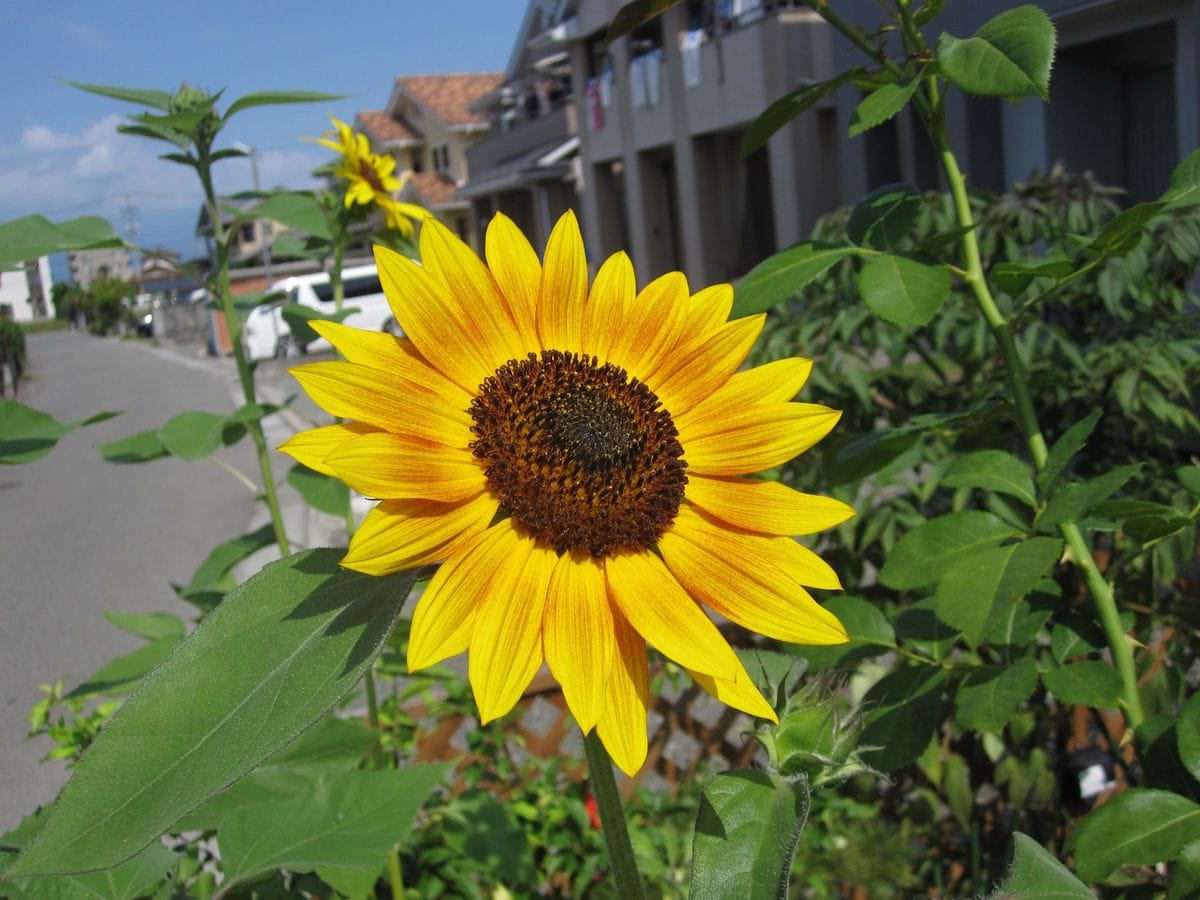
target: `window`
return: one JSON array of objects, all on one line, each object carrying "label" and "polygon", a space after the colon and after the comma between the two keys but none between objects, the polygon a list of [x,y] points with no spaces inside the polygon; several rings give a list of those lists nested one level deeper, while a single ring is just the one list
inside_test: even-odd
[{"label": "window", "polygon": [[432,168],[438,172],[444,172],[450,169],[449,152],[448,144],[441,144],[433,147],[431,152],[432,156]]}]

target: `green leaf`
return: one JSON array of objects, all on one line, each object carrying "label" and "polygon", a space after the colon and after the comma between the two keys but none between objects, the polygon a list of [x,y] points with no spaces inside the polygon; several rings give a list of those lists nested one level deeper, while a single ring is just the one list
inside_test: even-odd
[{"label": "green leaf", "polygon": [[1200,694],[1193,694],[1184,706],[1176,724],[1178,750],[1180,761],[1193,778],[1200,782]]},{"label": "green leaf", "polygon": [[154,640],[130,653],[111,660],[66,695],[66,699],[80,699],[99,695],[113,697],[126,695],[137,686],[152,670],[169,656],[172,650],[179,642],[180,637],[163,637]]},{"label": "green leaf", "polygon": [[30,900],[133,900],[154,895],[180,857],[176,852],[158,842],[147,847],[133,858],[119,866],[105,871],[54,878],[35,878],[18,881],[17,885]]},{"label": "green leaf", "polygon": [[1110,221],[1085,249],[1089,252],[1099,255],[1122,256],[1133,250],[1141,240],[1145,225],[1162,211],[1166,204],[1161,201],[1139,203],[1121,212]]},{"label": "green leaf", "polygon": [[1102,475],[1084,482],[1065,485],[1051,495],[1045,508],[1034,522],[1039,530],[1049,529],[1066,520],[1077,520],[1099,503],[1115,493],[1141,469],[1141,462],[1114,469]]},{"label": "green leaf", "polygon": [[102,413],[70,423],[61,423],[48,414],[9,399],[0,398],[0,464],[17,464],[31,462],[48,455],[59,439],[77,428],[109,419],[118,414],[113,412]]},{"label": "green leaf", "polygon": [[1075,260],[1066,257],[1039,260],[1035,262],[1001,262],[992,267],[989,273],[995,283],[1001,290],[1011,294],[1016,294],[1023,290],[1037,278],[1050,278],[1057,281],[1071,274],[1076,266]]},{"label": "green leaf", "polygon": [[946,671],[937,666],[912,666],[886,675],[867,692],[863,699],[864,707],[872,710],[868,723],[859,741],[860,748],[876,748],[862,752],[863,761],[883,772],[891,772],[916,760],[932,738],[940,717],[942,694],[946,679]]},{"label": "green leaf", "polygon": [[876,189],[869,194],[854,207],[846,225],[847,239],[858,245],[879,250],[889,250],[894,248],[907,236],[920,213],[922,202],[920,194],[908,184],[889,184]]},{"label": "green leaf", "polygon": [[149,640],[164,638],[182,639],[186,631],[185,625],[177,616],[167,613],[154,613],[142,614],[105,611],[104,616],[113,626],[127,632]]},{"label": "green leaf", "polygon": [[[1031,598],[1030,602],[1014,604],[1007,615],[1001,617],[985,638],[986,642],[997,647],[1007,647],[1011,650],[1024,648],[1035,639],[1049,618],[1052,610],[1046,606],[1040,604],[1035,606],[1036,600]],[[1040,584],[1033,590],[1038,591],[1044,585]]]},{"label": "green leaf", "polygon": [[379,869],[351,869],[327,867],[319,867],[314,871],[323,882],[336,890],[339,895],[349,900],[365,900],[373,895],[372,891],[380,875]]},{"label": "green leaf", "polygon": [[1013,455],[999,450],[985,450],[968,454],[955,461],[944,476],[943,483],[951,487],[970,487],[996,491],[1015,497],[1032,508],[1036,503],[1035,490],[1030,468]]},{"label": "green leaf", "polygon": [[971,669],[962,679],[956,697],[955,721],[964,729],[998,732],[1009,722],[1020,706],[1036,689],[1038,678],[1037,666],[1032,657],[1024,656],[1010,666],[990,666]]},{"label": "green leaf", "polygon": [[172,100],[172,95],[165,91],[153,89],[143,89],[82,83],[68,81],[64,83],[74,87],[95,94],[161,110],[165,112],[171,110]]},{"label": "green leaf", "polygon": [[166,450],[173,455],[185,459],[199,459],[209,455],[221,446],[224,430],[229,421],[227,416],[198,411],[186,411],[176,415],[159,429],[157,436]]},{"label": "green leaf", "polygon": [[1200,805],[1170,791],[1133,788],[1112,798],[1088,815],[1079,825],[1074,838],[1074,855],[1079,876],[1089,882],[1101,881],[1120,865],[1151,865],[1176,859],[1184,846],[1200,838]]},{"label": "green leaf", "polygon": [[960,40],[946,33],[940,36],[937,45],[936,59],[942,74],[961,89],[976,95],[1010,98],[1037,97],[1048,100],[1049,79],[1055,48],[1055,33],[1053,25],[1045,13],[1036,7],[1028,5],[1005,11],[984,24],[972,37]]},{"label": "green leaf", "polygon": [[905,327],[917,327],[928,323],[943,305],[950,293],[950,276],[947,268],[931,256],[915,253],[881,254],[867,259],[859,274],[858,285],[864,300],[872,311],[886,320]]},{"label": "green leaf", "polygon": [[1186,845],[1180,852],[1171,869],[1167,895],[1167,900],[1196,900],[1200,895],[1200,840]]},{"label": "green leaf", "polygon": [[388,852],[405,837],[422,804],[447,773],[448,764],[418,764],[396,770],[356,771],[320,777],[304,796],[248,805],[233,811],[222,820],[218,837],[222,864],[228,884],[243,881],[260,873],[280,868],[307,873],[320,866],[351,868],[373,868],[382,865]]},{"label": "green leaf", "polygon": [[0,224],[0,262],[9,263],[23,262],[66,250],[124,247],[125,243],[105,219],[94,216],[79,217],[56,224],[42,216],[34,214]]},{"label": "green leaf", "polygon": [[515,815],[512,804],[502,804],[483,789],[473,788],[464,792],[447,808],[440,835],[447,848],[461,858],[471,859],[473,868],[495,881],[523,884],[532,883],[537,877],[526,827]]},{"label": "green leaf", "polygon": [[793,854],[808,814],[810,793],[803,782],[790,783],[781,777],[763,771],[738,770],[716,775],[704,789],[694,831],[691,896],[697,900],[754,900],[787,896]]},{"label": "green leaf", "polygon": [[978,645],[986,634],[1008,613],[1013,605],[1025,597],[1054,565],[1061,555],[1062,544],[1060,540],[1042,537],[976,551],[958,558],[947,567],[939,582],[934,603],[939,618],[962,633],[972,645]]},{"label": "green leaf", "polygon": [[1184,466],[1176,469],[1175,474],[1183,487],[1195,496],[1200,497],[1200,466]]},{"label": "green leaf", "polygon": [[867,74],[867,69],[856,67],[827,80],[805,85],[785,95],[772,103],[751,125],[742,141],[742,154],[748,155],[766,144],[769,138],[791,120],[816,104],[843,85]]},{"label": "green leaf", "polygon": [[920,439],[919,429],[884,429],[860,435],[851,435],[833,439],[827,442],[822,458],[822,466],[826,484],[833,486],[858,481],[888,466],[909,451]]},{"label": "green leaf", "polygon": [[342,570],[337,565],[341,550],[311,550],[275,562],[226,597],[117,712],[77,766],[46,827],[8,872],[14,876],[74,872],[115,865],[135,853],[185,815],[271,756],[319,719],[357,684],[385,640],[412,585],[412,573],[380,578]]},{"label": "green leaf", "polygon": [[1191,152],[1173,171],[1167,190],[1161,199],[1167,202],[1166,211],[1171,211],[1195,205],[1200,203],[1200,149]]},{"label": "green leaf", "polygon": [[259,550],[277,542],[272,524],[268,523],[256,530],[225,542],[213,549],[195,572],[187,585],[179,593],[185,599],[203,593],[222,590],[222,582],[226,574],[237,564]]},{"label": "green leaf", "polygon": [[824,606],[835,614],[845,627],[852,641],[888,647],[895,647],[895,636],[893,628],[882,611],[877,605],[852,595],[842,594],[830,599]]},{"label": "green leaf", "polygon": [[623,5],[614,16],[606,34],[604,44],[608,44],[661,14],[683,0],[632,0]]},{"label": "green leaf", "polygon": [[1054,444],[1049,451],[1046,464],[1036,478],[1039,495],[1045,495],[1049,487],[1058,477],[1070,461],[1084,446],[1101,415],[1101,410],[1097,409],[1084,419],[1071,426]]},{"label": "green leaf", "polygon": [[896,115],[909,101],[921,82],[919,77],[914,76],[902,81],[886,83],[870,92],[858,105],[851,116],[848,135],[852,138],[887,121]]},{"label": "green leaf", "polygon": [[945,762],[941,787],[951,811],[962,828],[969,828],[974,808],[975,792],[971,789],[970,770],[965,760],[960,754],[952,753]]},{"label": "green leaf", "polygon": [[1098,660],[1086,660],[1069,664],[1060,668],[1048,669],[1042,673],[1042,679],[1046,688],[1065,704],[1108,709],[1117,708],[1122,686],[1119,675],[1108,663]]},{"label": "green leaf", "polygon": [[1015,528],[991,513],[975,510],[964,510],[928,521],[904,535],[892,550],[879,575],[879,580],[886,586],[899,590],[917,588],[937,582],[950,564],[968,554],[994,546],[1019,533]]},{"label": "green leaf", "polygon": [[345,306],[338,312],[327,312],[298,303],[288,303],[280,306],[280,313],[295,340],[304,347],[320,337],[308,323],[313,320],[342,322],[351,315],[359,311],[357,307]]},{"label": "green leaf", "polygon": [[312,194],[307,192],[278,191],[269,194],[265,200],[246,212],[246,215],[267,218],[280,223],[289,228],[327,240],[332,240],[332,235],[328,220],[322,207]]},{"label": "green leaf", "polygon": [[735,298],[731,318],[738,318],[762,312],[788,300],[842,259],[857,252],[856,248],[817,242],[805,242],[776,253],[753,269],[735,285]]},{"label": "green leaf", "polygon": [[991,900],[1094,900],[1094,893],[1043,847],[1025,834],[1013,832],[1014,849],[1011,867],[1006,878],[991,895]]},{"label": "green leaf", "polygon": [[344,99],[347,95],[334,94],[319,92],[289,90],[291,91],[267,91],[253,92],[242,96],[231,103],[224,116],[226,121],[239,111],[256,106],[277,105],[334,101]]},{"label": "green leaf", "polygon": [[147,430],[122,439],[98,445],[97,449],[106,461],[117,464],[141,463],[155,460],[170,455],[158,436],[158,430]]},{"label": "green leaf", "polygon": [[288,483],[298,492],[308,505],[320,511],[333,515],[344,517],[349,507],[350,497],[348,487],[340,480],[312,470],[300,464],[296,464],[289,471],[286,477]]}]

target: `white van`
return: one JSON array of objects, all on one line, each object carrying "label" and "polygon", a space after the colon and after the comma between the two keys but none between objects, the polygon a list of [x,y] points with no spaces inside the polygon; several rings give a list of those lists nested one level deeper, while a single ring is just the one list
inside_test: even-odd
[{"label": "white van", "polygon": [[[283,304],[298,303],[330,315],[335,311],[332,287],[327,273],[315,273],[290,277],[272,285],[267,293],[281,295],[276,302],[258,305],[248,317],[242,334],[248,359],[259,360],[274,357],[296,356],[303,352],[318,352],[330,349],[330,344],[321,337],[303,349],[295,341],[280,311]],[[345,324],[364,330],[385,331],[400,336],[402,332],[395,320],[382,289],[376,266],[372,264],[344,269],[342,275],[345,296],[344,305],[357,310],[344,320]]]}]

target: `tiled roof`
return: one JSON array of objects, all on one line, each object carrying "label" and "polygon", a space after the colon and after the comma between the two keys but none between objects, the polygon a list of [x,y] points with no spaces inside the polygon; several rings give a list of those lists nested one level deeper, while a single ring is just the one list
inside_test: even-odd
[{"label": "tiled roof", "polygon": [[[435,172],[420,172],[412,174],[407,186],[405,193],[413,196],[414,201],[431,209],[445,205],[450,201],[457,188],[456,183],[445,176]],[[451,205],[459,206],[461,202],[455,198]]]},{"label": "tiled roof", "polygon": [[384,143],[406,141],[418,141],[423,140],[423,136],[419,134],[407,123],[392,118],[387,112],[380,110],[361,111],[356,116],[363,129],[378,141]]},{"label": "tiled roof", "polygon": [[467,74],[406,76],[397,77],[397,83],[405,92],[419,101],[447,125],[487,125],[487,116],[472,112],[469,108],[474,101],[499,85],[503,79],[503,73],[471,73]]}]

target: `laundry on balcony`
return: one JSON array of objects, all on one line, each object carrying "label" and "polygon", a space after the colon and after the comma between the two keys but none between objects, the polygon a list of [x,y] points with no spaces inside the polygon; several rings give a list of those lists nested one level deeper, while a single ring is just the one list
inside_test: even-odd
[{"label": "laundry on balcony", "polygon": [[683,33],[680,37],[680,49],[683,80],[685,87],[690,88],[698,87],[702,82],[701,59],[701,46],[705,37],[703,29],[696,29]]}]

